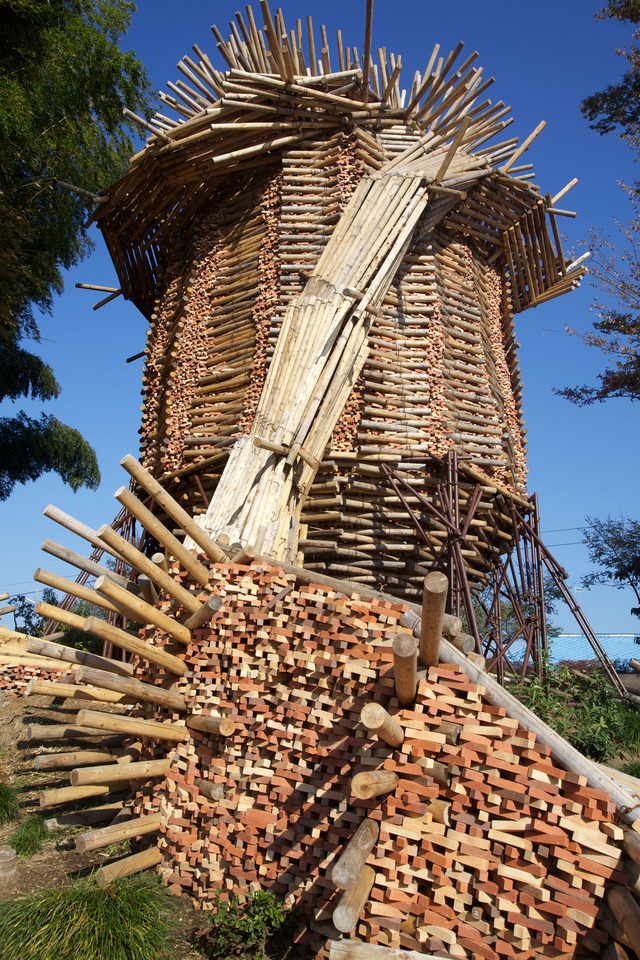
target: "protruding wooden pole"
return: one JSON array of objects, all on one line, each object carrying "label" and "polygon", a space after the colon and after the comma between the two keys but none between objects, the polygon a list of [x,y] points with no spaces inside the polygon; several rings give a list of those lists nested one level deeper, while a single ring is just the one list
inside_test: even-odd
[{"label": "protruding wooden pole", "polygon": [[70,780],[72,786],[80,786],[92,784],[106,784],[135,779],[146,781],[164,776],[170,766],[170,761],[164,758],[157,760],[135,762],[124,764],[112,763],[98,766],[82,767],[72,770]]},{"label": "protruding wooden pole", "polygon": [[450,815],[451,803],[436,797],[435,799],[429,801],[426,808],[434,820],[447,826],[451,826],[451,819]]},{"label": "protruding wooden pole", "polygon": [[372,770],[374,771],[358,773],[351,779],[351,790],[355,797],[359,799],[370,799],[374,797],[394,791],[398,785],[399,777],[395,772],[386,770]]},{"label": "protruding wooden pole", "polygon": [[171,654],[165,652],[160,648],[156,647],[137,637],[109,624],[99,618],[89,617],[85,620],[83,629],[87,632],[115,645],[122,649],[141,657],[179,676],[183,676],[188,670],[188,664]]},{"label": "protruding wooden pole", "polygon": [[110,820],[123,809],[123,801],[117,801],[96,807],[78,811],[67,814],[62,814],[57,817],[46,820],[44,824],[47,832],[54,832],[60,829],[83,826]]},{"label": "protruding wooden pole", "polygon": [[62,753],[46,753],[36,756],[34,763],[34,768],[39,771],[53,769],[65,769],[78,767],[86,765],[103,764],[111,762],[117,762],[121,755],[117,752],[94,750],[86,750],[82,751],[69,751]]},{"label": "protruding wooden pole", "polygon": [[229,718],[198,715],[191,715],[186,718],[187,726],[191,729],[218,736],[229,737],[235,732],[235,722]]},{"label": "protruding wooden pole", "polygon": [[162,861],[162,855],[157,846],[152,846],[144,850],[102,867],[95,873],[95,883],[101,887],[109,885],[116,879],[134,874],[157,865]]},{"label": "protruding wooden pole", "polygon": [[156,704],[173,711],[182,712],[187,711],[187,704],[183,696],[161,687],[131,678],[119,677],[113,674],[87,667],[80,667],[76,673],[76,683],[88,683],[94,686],[126,695],[136,700]]},{"label": "protruding wooden pole", "polygon": [[126,612],[129,617],[138,623],[155,625],[174,639],[184,644],[188,644],[191,639],[190,630],[185,626],[135,595],[104,577],[100,577],[95,582],[95,590],[110,599]]},{"label": "protruding wooden pole", "polygon": [[203,586],[207,585],[210,575],[210,570],[198,561],[195,557],[154,515],[146,506],[125,487],[121,487],[115,492],[114,496],[170,554]]},{"label": "protruding wooden pole", "polygon": [[33,724],[28,726],[26,739],[29,741],[62,740],[81,738],[81,739],[98,736],[103,736],[104,732],[102,729],[73,725],[60,724],[42,725]]},{"label": "protruding wooden pole", "polygon": [[399,747],[402,743],[404,739],[404,732],[402,728],[380,704],[371,702],[367,704],[362,708],[361,715],[361,721],[368,730],[374,733],[392,747]]},{"label": "protruding wooden pole", "polygon": [[375,872],[372,867],[365,865],[353,885],[345,891],[333,913],[333,923],[337,930],[343,933],[348,933],[355,928],[366,902],[369,897],[375,878]]},{"label": "protruding wooden pole", "polygon": [[194,778],[194,784],[202,794],[211,800],[215,801],[223,799],[225,795],[225,785],[222,783],[217,783],[201,778]]},{"label": "protruding wooden pole", "polygon": [[79,665],[88,666],[123,676],[131,676],[135,670],[132,665],[121,661],[117,661],[72,648],[62,644],[56,644],[37,638],[30,638],[26,647],[27,651],[41,656]]},{"label": "protruding wooden pole", "polygon": [[201,605],[194,595],[188,591],[131,544],[109,527],[105,525],[99,528],[98,533],[105,541],[116,548],[125,558],[127,563],[137,571],[145,574],[164,591],[180,603],[191,613],[197,612]]},{"label": "protruding wooden pole", "polygon": [[121,465],[156,502],[213,561],[221,563],[228,563],[228,558],[220,548],[211,540],[205,532],[171,496],[132,455],[127,455],[121,461]]},{"label": "protruding wooden pole", "polygon": [[107,795],[111,792],[109,785],[87,785],[89,786],[57,788],[45,791],[39,793],[39,804],[40,808],[45,808],[56,805],[73,803],[79,800],[94,796],[102,796]]},{"label": "protruding wooden pole", "polygon": [[160,813],[143,816],[95,830],[81,835],[76,840],[76,849],[80,854],[129,839],[159,831],[162,817]]},{"label": "protruding wooden pole", "polygon": [[447,597],[448,583],[446,576],[440,572],[432,571],[424,579],[421,633],[419,647],[419,659],[425,666],[437,666],[439,661],[440,643],[442,635],[443,616]]},{"label": "protruding wooden pole", "polygon": [[168,740],[172,742],[186,742],[189,738],[188,730],[183,726],[169,722],[159,722],[88,710],[80,710],[77,716],[77,723],[81,726],[86,725],[103,730],[131,735],[144,739],[153,739]]},{"label": "protruding wooden pole", "polygon": [[636,954],[640,956],[640,906],[632,894],[620,884],[611,884],[608,888],[606,894],[606,900],[616,920],[622,929]]},{"label": "protruding wooden pole", "polygon": [[214,615],[222,606],[222,599],[217,595],[211,595],[202,605],[200,609],[185,621],[184,626],[190,631],[199,628],[211,620]]},{"label": "protruding wooden pole", "polygon": [[393,641],[394,680],[396,696],[401,707],[411,706],[415,700],[417,689],[417,659],[418,655],[417,646],[414,638],[407,635],[397,635]]},{"label": "protruding wooden pole", "polygon": [[34,679],[29,681],[25,692],[27,696],[36,695],[41,695],[105,703],[115,703],[130,702],[126,695],[90,686],[78,686],[74,684],[55,681],[43,681]]},{"label": "protruding wooden pole", "polygon": [[379,837],[380,828],[377,822],[367,817],[361,823],[353,835],[340,857],[335,863],[331,872],[331,880],[339,889],[347,889],[353,886],[364,865]]}]

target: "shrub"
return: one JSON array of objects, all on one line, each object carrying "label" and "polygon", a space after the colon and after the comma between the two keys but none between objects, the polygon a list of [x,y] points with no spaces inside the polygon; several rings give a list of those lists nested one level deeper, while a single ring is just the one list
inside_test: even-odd
[{"label": "shrub", "polygon": [[158,960],[169,957],[168,942],[171,927],[169,898],[155,875],[142,875],[118,880],[101,889],[90,879],[75,884],[18,895],[0,903],[0,960],[75,960],[78,956],[83,960]]},{"label": "shrub", "polygon": [[9,836],[8,841],[10,845],[20,857],[31,857],[40,850],[47,836],[43,817],[39,814],[33,813],[20,823]]},{"label": "shrub", "polygon": [[19,797],[18,791],[15,787],[8,784],[0,784],[0,827],[11,821],[17,819],[21,810],[21,803]]},{"label": "shrub", "polygon": [[511,686],[510,691],[581,752],[599,762],[609,759],[622,751],[637,751],[640,747],[640,713],[633,707],[624,702],[602,671],[594,667],[587,672],[570,670],[566,664],[547,668],[541,680],[534,675]]},{"label": "shrub", "polygon": [[620,767],[622,773],[623,773],[636,778],[640,778],[640,760],[634,760],[624,764]]},{"label": "shrub", "polygon": [[214,901],[214,909],[210,917],[210,928],[200,939],[198,945],[208,958],[247,958],[247,960],[264,960],[267,956],[266,948],[268,941],[276,935],[286,934],[297,921],[298,915],[297,911],[287,912],[281,900],[274,893],[260,891],[251,894],[242,902],[238,896],[232,895],[227,902],[219,892]]}]

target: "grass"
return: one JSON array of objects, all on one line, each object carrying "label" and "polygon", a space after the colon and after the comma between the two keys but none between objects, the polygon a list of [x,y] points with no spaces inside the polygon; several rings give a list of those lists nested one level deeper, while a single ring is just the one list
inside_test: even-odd
[{"label": "grass", "polygon": [[610,682],[599,668],[588,667],[575,671],[566,665],[548,666],[543,679],[532,676],[511,685],[509,690],[582,753],[599,762],[605,762],[620,754],[640,753],[640,711],[622,701]]},{"label": "grass", "polygon": [[628,775],[633,777],[640,778],[640,760],[633,760],[626,763],[621,766],[621,772]]},{"label": "grass", "polygon": [[40,850],[48,836],[44,824],[44,819],[40,814],[32,813],[17,826],[9,836],[8,840],[9,844],[20,857],[31,857]]},{"label": "grass", "polygon": [[84,960],[159,960],[170,957],[169,940],[173,924],[170,899],[161,886],[157,876],[147,874],[118,880],[104,888],[100,888],[90,879],[52,889],[40,890],[10,898],[0,903],[0,960],[74,960],[78,955]]},{"label": "grass", "polygon": [[21,811],[21,802],[18,789],[12,785],[6,784],[0,784],[0,828],[18,817]]}]

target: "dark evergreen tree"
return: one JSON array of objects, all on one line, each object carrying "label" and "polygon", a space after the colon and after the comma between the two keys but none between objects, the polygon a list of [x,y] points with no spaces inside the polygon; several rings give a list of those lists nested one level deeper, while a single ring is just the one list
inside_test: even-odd
[{"label": "dark evergreen tree", "polygon": [[[96,194],[123,172],[134,149],[122,112],[123,106],[149,115],[148,83],[144,69],[134,54],[121,51],[118,45],[130,23],[135,6],[125,0],[0,0],[0,400],[30,395],[41,400],[55,399],[60,389],[50,368],[23,348],[25,338],[38,339],[37,311],[51,311],[54,296],[63,288],[62,271],[76,265],[92,247],[86,230],[87,206],[84,199],[61,188],[57,182],[65,180]],[[50,416],[31,418],[22,413],[0,419],[0,500],[8,496],[14,484],[38,477],[52,469],[75,489],[80,485],[97,486],[100,477],[94,452],[79,433]]]}]

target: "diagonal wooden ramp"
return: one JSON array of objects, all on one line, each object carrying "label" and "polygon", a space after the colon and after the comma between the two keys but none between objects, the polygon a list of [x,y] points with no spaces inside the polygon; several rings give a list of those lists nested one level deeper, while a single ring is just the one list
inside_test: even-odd
[{"label": "diagonal wooden ramp", "polygon": [[366,360],[368,331],[371,319],[383,301],[420,221],[422,232],[432,230],[455,205],[458,197],[433,192],[432,185],[442,180],[446,171],[453,182],[476,180],[490,171],[486,162],[465,154],[454,158],[451,150],[436,151],[427,158],[412,156],[404,167],[397,160],[373,176],[364,177],[356,189],[301,295],[292,301],[287,309],[250,433],[239,439],[227,463],[202,525],[213,538],[224,532],[232,541],[251,545],[277,559],[291,560],[296,556],[299,513],[332,432]]}]

